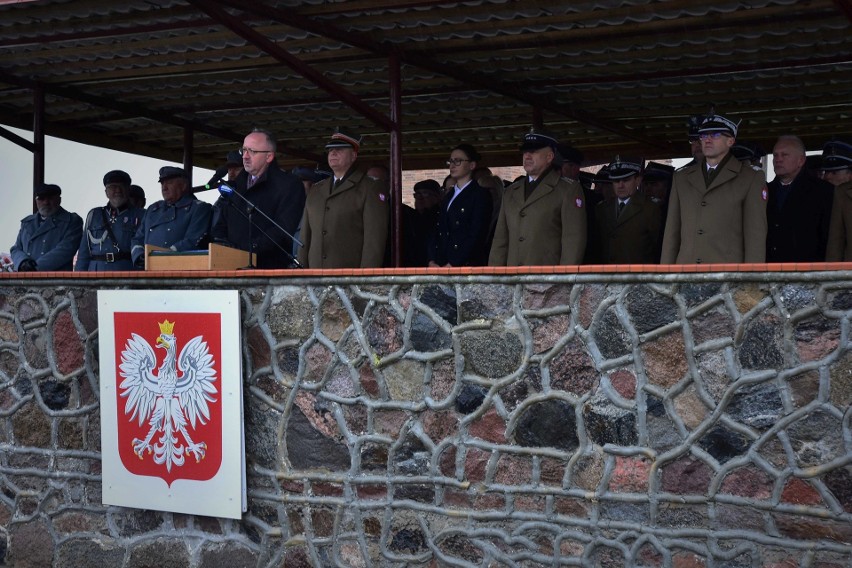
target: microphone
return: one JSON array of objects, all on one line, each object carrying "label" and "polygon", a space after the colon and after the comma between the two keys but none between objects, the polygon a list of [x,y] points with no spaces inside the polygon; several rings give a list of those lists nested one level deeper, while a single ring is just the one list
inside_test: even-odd
[{"label": "microphone", "polygon": [[[227,199],[234,195],[238,196],[249,208],[251,212],[257,212],[268,222],[301,247],[305,245],[290,233],[262,210],[256,207],[254,203],[226,183],[222,183],[218,188],[220,195]],[[279,249],[286,253],[299,268],[302,267],[291,253],[282,247],[275,241],[270,239]]]}]

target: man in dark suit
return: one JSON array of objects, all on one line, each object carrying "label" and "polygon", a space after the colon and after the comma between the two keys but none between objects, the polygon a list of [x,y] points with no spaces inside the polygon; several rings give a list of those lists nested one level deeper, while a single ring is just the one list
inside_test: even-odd
[{"label": "man in dark suit", "polygon": [[805,167],[806,159],[805,146],[797,136],[785,135],[779,138],[773,149],[773,161],[776,177],[768,186],[767,223],[766,262],[824,262],[830,221],[833,196],[833,186],[808,174]]},{"label": "man in dark suit", "polygon": [[658,262],[659,244],[661,233],[660,229],[662,220],[660,208],[643,193],[637,191],[642,181],[643,159],[616,156],[608,169],[612,181],[615,198],[599,203],[596,207],[596,223],[601,254],[601,264],[654,264]]},{"label": "man in dark suit", "polygon": [[249,217],[248,211],[250,207],[246,201],[235,195],[217,202],[218,214],[212,230],[214,240],[226,243],[236,248],[257,253],[257,269],[281,269],[291,266],[293,245],[291,236],[297,231],[305,203],[305,191],[303,185],[295,176],[280,169],[276,161],[277,144],[273,135],[266,130],[255,129],[245,137],[241,152],[243,169],[232,183],[234,190],[274,221],[277,226],[261,215],[254,213]]}]

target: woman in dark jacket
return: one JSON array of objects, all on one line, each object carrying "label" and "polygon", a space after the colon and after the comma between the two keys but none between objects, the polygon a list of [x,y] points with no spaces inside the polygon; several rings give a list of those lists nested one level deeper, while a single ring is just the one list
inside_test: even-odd
[{"label": "woman in dark jacket", "polygon": [[472,145],[460,144],[452,150],[450,158],[447,162],[454,185],[442,201],[437,230],[430,246],[429,267],[476,266],[486,265],[488,258],[488,236],[492,211],[492,200],[489,192],[477,184],[472,175],[481,157]]}]

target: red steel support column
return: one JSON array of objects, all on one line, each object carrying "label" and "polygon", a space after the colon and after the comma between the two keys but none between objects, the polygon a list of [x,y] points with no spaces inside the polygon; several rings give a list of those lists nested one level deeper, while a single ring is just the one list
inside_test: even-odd
[{"label": "red steel support column", "polygon": [[[44,182],[45,164],[44,124],[45,108],[45,90],[41,84],[37,84],[33,90],[33,185],[33,195],[37,186]],[[37,212],[34,199],[33,200],[33,213]]]},{"label": "red steel support column", "polygon": [[393,52],[389,57],[390,118],[392,125],[390,133],[390,185],[392,213],[391,218],[391,257],[393,267],[400,267],[402,255],[402,232],[401,225],[402,209],[401,162],[402,158],[401,101],[401,70],[400,57]]}]

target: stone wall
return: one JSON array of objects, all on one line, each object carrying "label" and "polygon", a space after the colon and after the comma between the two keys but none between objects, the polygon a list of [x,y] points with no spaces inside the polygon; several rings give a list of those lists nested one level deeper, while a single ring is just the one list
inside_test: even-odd
[{"label": "stone wall", "polygon": [[[849,338],[852,309],[852,274],[826,273],[782,274],[401,277],[249,280],[0,280],[0,565],[82,567],[522,566],[833,567],[852,566],[852,351]],[[238,521],[103,506],[101,498],[96,286],[117,288],[239,288],[243,297],[245,397],[249,511]]]}]

